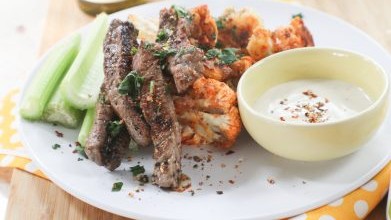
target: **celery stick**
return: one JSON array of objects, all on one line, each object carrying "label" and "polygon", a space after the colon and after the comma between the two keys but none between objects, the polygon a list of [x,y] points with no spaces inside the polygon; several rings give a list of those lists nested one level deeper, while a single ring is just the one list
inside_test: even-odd
[{"label": "celery stick", "polygon": [[78,142],[83,146],[81,147],[85,147],[86,141],[87,139],[94,122],[95,118],[95,107],[88,109],[85,116],[82,124],[81,129],[78,136]]},{"label": "celery stick", "polygon": [[46,60],[44,61],[26,90],[20,108],[20,113],[23,118],[31,120],[37,120],[41,118],[45,107],[67,70],[77,55],[81,38],[79,34],[74,34],[70,39],[54,48],[48,55]]},{"label": "celery stick", "polygon": [[56,90],[53,96],[48,103],[44,111],[42,118],[44,121],[52,123],[57,123],[64,126],[65,127],[72,128],[76,128],[80,123],[82,119],[83,115],[83,111],[75,108],[67,103],[61,95],[59,90]]},{"label": "celery stick", "polygon": [[101,84],[103,80],[103,52],[102,50],[104,38],[108,28],[108,18],[106,14],[99,14],[92,24],[90,29],[88,35],[82,45],[80,51],[68,72],[61,87],[62,94],[69,103],[75,107],[81,109],[87,109],[95,106],[99,93]]}]

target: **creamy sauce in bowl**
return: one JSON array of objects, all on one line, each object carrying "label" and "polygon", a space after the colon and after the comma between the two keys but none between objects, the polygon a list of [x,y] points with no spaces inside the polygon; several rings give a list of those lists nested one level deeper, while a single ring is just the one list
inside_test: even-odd
[{"label": "creamy sauce in bowl", "polygon": [[297,80],[291,81],[275,86],[268,90],[257,99],[253,107],[256,111],[273,118],[284,122],[301,123],[316,123],[331,122],[350,117],[368,108],[374,101],[359,87],[353,84],[340,80],[318,79],[306,79],[304,80]]}]

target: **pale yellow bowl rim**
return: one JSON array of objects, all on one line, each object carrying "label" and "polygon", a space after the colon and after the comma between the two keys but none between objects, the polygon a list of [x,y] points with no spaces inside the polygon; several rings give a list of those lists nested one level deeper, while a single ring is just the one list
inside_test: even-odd
[{"label": "pale yellow bowl rim", "polygon": [[[245,71],[238,82],[237,91],[238,102],[246,108],[252,114],[263,119],[271,122],[275,122],[285,126],[310,127],[315,127],[328,126],[343,123],[347,121],[353,120],[360,117],[376,108],[384,99],[388,97],[389,83],[389,76],[383,67],[379,64],[372,58],[368,56],[361,53],[346,49],[335,48],[331,47],[307,47],[303,48],[299,48],[283,51],[269,56],[259,61],[258,61]],[[273,62],[269,60],[275,59],[279,57],[303,52],[304,51],[322,51],[330,53],[340,53],[357,56],[369,62],[378,68],[383,76],[385,84],[381,95],[370,106],[358,113],[348,117],[341,119],[333,121],[329,121],[321,123],[308,123],[282,122],[276,119],[267,116],[254,110],[244,99],[241,93],[242,90],[245,89],[243,84],[244,78],[248,76],[255,69],[262,65],[266,62]]]}]

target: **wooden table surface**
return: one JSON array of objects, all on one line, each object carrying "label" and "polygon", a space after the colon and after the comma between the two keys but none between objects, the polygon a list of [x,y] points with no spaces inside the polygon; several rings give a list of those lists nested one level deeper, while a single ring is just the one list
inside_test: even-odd
[{"label": "wooden table surface", "polygon": [[[126,218],[120,217],[91,206],[73,197],[49,181],[19,170],[14,170],[3,168],[0,171],[0,177],[10,182],[10,194],[6,217],[8,219],[16,220],[33,219],[71,219],[75,220],[82,219],[112,219],[117,220]],[[363,30],[373,37],[389,51],[391,51],[391,13],[388,12],[391,7],[391,0],[337,0],[333,1],[329,0],[299,0],[304,5],[310,6],[339,17],[349,22]],[[46,24],[41,45],[41,54],[43,53],[60,39],[91,21],[93,18],[84,14],[79,10],[76,0],[51,0],[47,15]],[[381,202],[376,209],[366,218],[370,220],[385,219],[386,198]]]}]

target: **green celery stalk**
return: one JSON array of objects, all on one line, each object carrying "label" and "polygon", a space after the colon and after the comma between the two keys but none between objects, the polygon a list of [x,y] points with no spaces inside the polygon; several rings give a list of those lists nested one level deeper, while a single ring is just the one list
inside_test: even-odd
[{"label": "green celery stalk", "polygon": [[78,142],[82,145],[80,146],[85,147],[86,141],[88,137],[94,122],[95,118],[95,111],[96,111],[95,107],[88,109],[85,116],[82,124],[81,129],[78,136]]},{"label": "green celery stalk", "polygon": [[53,96],[48,103],[44,111],[42,118],[42,120],[47,122],[59,124],[69,128],[74,128],[78,127],[83,117],[83,111],[75,108],[67,103],[61,95],[59,90],[56,90]]},{"label": "green celery stalk", "polygon": [[93,22],[85,41],[81,47],[80,51],[68,72],[60,89],[64,97],[70,104],[79,109],[85,109],[92,108],[96,104],[99,94],[101,85],[104,77],[103,68],[103,53],[102,49],[105,36],[108,29],[108,16],[105,14],[100,14]]},{"label": "green celery stalk", "polygon": [[26,90],[21,103],[20,113],[23,118],[31,120],[37,120],[41,119],[44,109],[67,70],[75,58],[78,52],[81,39],[80,34],[74,34],[70,39],[54,48],[48,55],[47,59],[44,61]]}]

